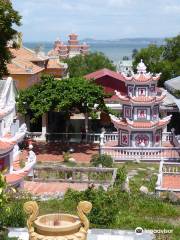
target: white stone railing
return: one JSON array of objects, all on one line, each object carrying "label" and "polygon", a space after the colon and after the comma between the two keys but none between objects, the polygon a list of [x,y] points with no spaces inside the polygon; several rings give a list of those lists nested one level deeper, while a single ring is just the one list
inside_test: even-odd
[{"label": "white stone railing", "polygon": [[180,148],[178,147],[170,148],[172,147],[154,147],[150,148],[136,147],[137,148],[131,147],[109,147],[101,146],[101,153],[111,155],[115,161],[122,161],[133,160],[150,161],[154,161],[167,160],[165,161],[172,160],[179,160],[180,158],[179,156],[180,152]]},{"label": "white stone railing", "polygon": [[[50,141],[57,142],[65,141],[74,142],[84,142],[86,141],[90,143],[100,143],[100,139],[101,133],[94,133],[90,132],[86,134],[84,133],[46,133],[46,140],[50,142]],[[115,132],[111,133],[104,133],[104,143],[110,141],[118,141],[118,132]],[[163,132],[162,135],[162,142],[172,142],[175,140],[172,132]],[[28,132],[27,135],[28,136],[32,138],[34,140],[42,140],[41,135],[43,133],[39,132]]]},{"label": "white stone railing", "polygon": [[164,163],[163,168],[162,166],[162,170],[163,174],[169,174],[173,175],[176,174],[174,175],[180,174],[180,163]]},{"label": "white stone railing", "polygon": [[25,164],[25,167],[22,168],[18,170],[12,172],[15,174],[18,174],[26,172],[30,172],[33,168],[36,163],[36,154],[31,150],[30,149],[27,161]]}]

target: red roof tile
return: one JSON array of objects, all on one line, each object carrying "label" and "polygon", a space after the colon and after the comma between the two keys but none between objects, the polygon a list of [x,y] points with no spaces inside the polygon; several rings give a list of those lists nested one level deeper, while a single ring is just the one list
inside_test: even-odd
[{"label": "red roof tile", "polygon": [[124,81],[124,79],[123,75],[114,71],[104,68],[105,69],[101,69],[89,74],[85,75],[84,77],[89,80],[91,79],[95,79],[95,80],[105,76],[109,76],[118,80],[123,81]]}]

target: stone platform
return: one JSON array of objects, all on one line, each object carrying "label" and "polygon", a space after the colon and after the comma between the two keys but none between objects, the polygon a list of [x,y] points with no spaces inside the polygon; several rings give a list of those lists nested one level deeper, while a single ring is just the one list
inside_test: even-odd
[{"label": "stone platform", "polygon": [[[149,233],[143,233],[142,235],[138,235],[134,232],[136,231],[117,230],[101,229],[91,229],[90,231],[89,229],[88,240],[153,240],[153,235]],[[8,229],[10,230],[9,235],[9,237],[19,237],[19,240],[28,240],[28,236],[27,229],[25,228],[17,229],[17,228],[15,229],[11,228],[13,229]]]}]

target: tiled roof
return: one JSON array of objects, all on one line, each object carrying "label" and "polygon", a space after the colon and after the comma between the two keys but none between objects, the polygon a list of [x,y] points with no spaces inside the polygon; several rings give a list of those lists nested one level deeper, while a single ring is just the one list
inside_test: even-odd
[{"label": "tiled roof", "polygon": [[35,74],[40,72],[44,70],[44,68],[42,67],[40,67],[32,62],[43,61],[43,62],[48,59],[46,58],[41,57],[34,52],[26,48],[22,47],[18,49],[9,48],[14,58],[12,59],[11,63],[7,64],[8,72],[11,74]]},{"label": "tiled roof", "polygon": [[123,74],[123,75],[125,79],[125,81],[129,81],[131,82],[133,81],[138,82],[145,83],[153,81],[158,81],[160,77],[160,75],[159,74],[155,76],[155,77],[148,73],[138,73],[140,74],[135,74],[129,77],[128,77]]},{"label": "tiled roof", "polygon": [[15,58],[26,60],[33,61],[44,61],[48,59],[44,56],[44,57],[37,54],[33,51],[27,48],[23,47],[15,49],[14,48],[10,48],[10,50],[12,54]]},{"label": "tiled roof", "polygon": [[88,74],[84,76],[87,79],[95,79],[95,80],[100,78],[104,76],[109,76],[118,80],[123,81],[124,81],[124,78],[122,74],[120,73],[118,73],[114,71],[104,68],[105,69],[98,70],[92,73]]},{"label": "tiled roof", "polygon": [[136,96],[138,97],[134,96],[132,97],[128,96],[124,96],[118,93],[117,94],[118,98],[123,102],[136,103],[144,104],[149,103],[160,103],[165,97],[165,95],[157,96]]},{"label": "tiled roof", "polygon": [[38,73],[44,70],[44,68],[40,67],[35,64],[33,64],[33,63],[26,60],[20,59],[22,60],[18,59],[13,59],[10,64],[7,64],[8,70],[9,73],[12,74],[33,74]]},{"label": "tiled roof", "polygon": [[133,121],[126,119],[119,119],[113,116],[111,116],[111,120],[117,129],[118,128],[124,127],[126,128],[130,127],[130,128],[147,129],[149,129],[155,127],[159,128],[160,127],[166,126],[170,120],[170,118],[165,118],[155,122],[151,121],[145,122],[147,121]]}]

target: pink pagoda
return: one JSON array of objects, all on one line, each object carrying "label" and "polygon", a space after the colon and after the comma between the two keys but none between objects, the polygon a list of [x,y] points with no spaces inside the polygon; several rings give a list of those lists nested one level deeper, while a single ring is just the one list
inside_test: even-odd
[{"label": "pink pagoda", "polygon": [[146,72],[146,67],[142,60],[137,67],[137,74],[133,74],[132,76],[126,76],[124,73],[124,79],[127,90],[127,94],[123,95],[119,92],[116,91],[116,94],[120,100],[122,104],[123,111],[122,118],[118,118],[112,115],[111,114],[111,119],[115,127],[118,131],[118,145],[122,147],[161,147],[162,132],[169,122],[172,116],[168,116],[162,119],[160,118],[159,113],[160,105],[165,97],[167,93],[162,93],[157,87],[157,83],[160,77],[160,73],[155,75]]},{"label": "pink pagoda", "polygon": [[55,41],[53,49],[50,52],[49,50],[48,56],[51,58],[58,58],[62,59],[71,58],[77,55],[84,55],[88,54],[89,50],[89,46],[86,43],[80,44],[78,39],[78,35],[74,33],[70,33],[72,34],[69,34],[69,39],[67,44],[65,44],[61,41],[59,39]]}]

